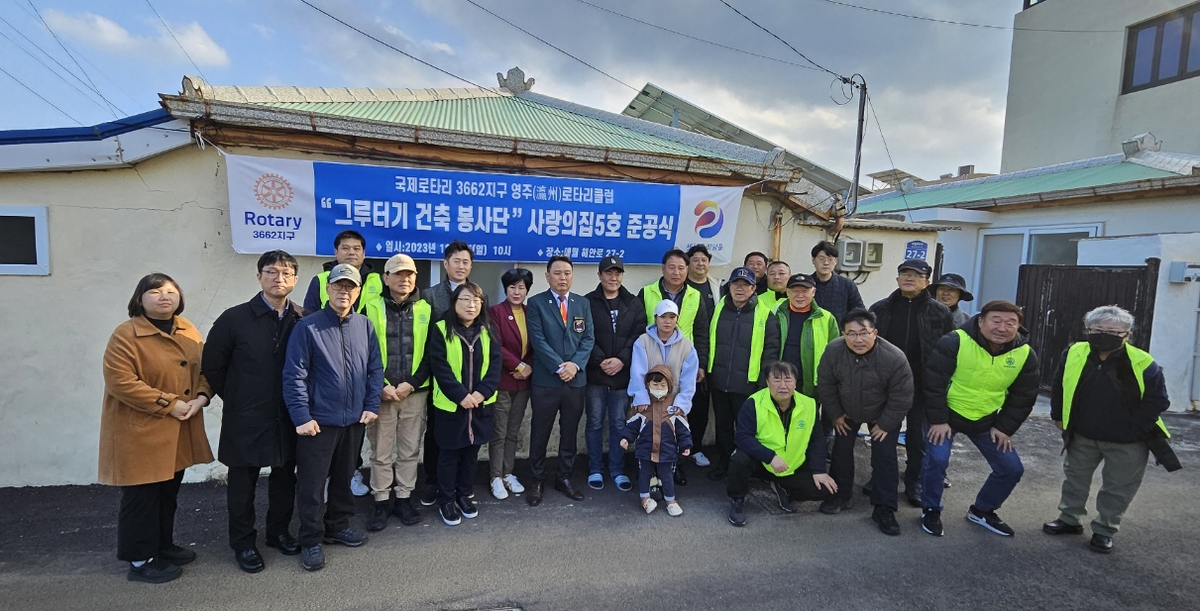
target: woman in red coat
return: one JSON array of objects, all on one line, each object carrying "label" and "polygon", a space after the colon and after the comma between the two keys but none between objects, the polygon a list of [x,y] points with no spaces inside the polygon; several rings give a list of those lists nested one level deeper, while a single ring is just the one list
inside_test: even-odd
[{"label": "woman in red coat", "polygon": [[509,493],[520,494],[525,490],[513,473],[514,462],[525,413],[529,402],[532,353],[525,318],[525,301],[533,282],[532,272],[524,268],[514,268],[505,272],[501,279],[507,296],[504,301],[490,308],[489,315],[500,336],[502,359],[501,379],[495,407],[495,431],[489,445],[490,479],[492,495],[498,499],[506,499]]}]

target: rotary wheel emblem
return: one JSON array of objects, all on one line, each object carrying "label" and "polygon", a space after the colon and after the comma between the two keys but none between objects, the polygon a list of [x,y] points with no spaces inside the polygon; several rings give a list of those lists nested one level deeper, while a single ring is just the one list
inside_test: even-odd
[{"label": "rotary wheel emblem", "polygon": [[291,185],[285,178],[277,174],[269,173],[260,176],[256,181],[254,187],[254,194],[259,203],[268,209],[277,210],[287,207],[293,198],[294,193]]}]

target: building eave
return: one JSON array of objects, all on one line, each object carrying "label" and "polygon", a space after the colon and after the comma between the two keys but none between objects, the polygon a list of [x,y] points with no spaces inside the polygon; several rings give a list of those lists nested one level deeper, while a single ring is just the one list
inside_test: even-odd
[{"label": "building eave", "polygon": [[950,207],[964,209],[986,209],[1007,210],[1052,206],[1072,205],[1187,195],[1200,195],[1200,176],[1177,176],[1179,177],[1155,178],[1082,188],[955,203],[936,207]]},{"label": "building eave", "polygon": [[0,132],[0,173],[48,171],[76,171],[127,167],[169,151],[190,145],[192,141],[189,122],[172,117],[162,109],[90,127]]}]

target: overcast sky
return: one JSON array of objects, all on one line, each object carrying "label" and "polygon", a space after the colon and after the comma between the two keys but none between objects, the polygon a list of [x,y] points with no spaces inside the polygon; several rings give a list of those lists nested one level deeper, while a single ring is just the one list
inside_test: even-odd
[{"label": "overcast sky", "polygon": [[[830,98],[842,99],[829,74],[796,66],[806,61],[716,0],[477,0],[473,1],[615,78],[608,77],[507,24],[466,0],[310,0],[313,4],[446,71],[482,86],[497,86],[495,74],[518,64],[536,83],[533,91],[619,113],[647,81],[848,177],[852,170],[857,102],[839,106]],[[200,72],[212,84],[421,88],[470,85],[394,52],[334,22],[298,0],[112,0],[8,0],[0,8],[0,92],[0,130],[90,125],[158,108],[158,92],[177,93],[182,75]],[[868,12],[820,0],[726,0],[816,62],[839,74],[863,74],[896,166],[928,179],[972,163],[982,172],[997,172],[999,165],[1011,39],[1011,31],[942,24]],[[850,4],[945,20],[1011,27],[1022,0],[845,0]],[[891,168],[874,120],[869,115],[862,174]],[[715,43],[773,59],[732,51],[632,21],[613,12]],[[108,102],[89,91],[94,84]]]}]

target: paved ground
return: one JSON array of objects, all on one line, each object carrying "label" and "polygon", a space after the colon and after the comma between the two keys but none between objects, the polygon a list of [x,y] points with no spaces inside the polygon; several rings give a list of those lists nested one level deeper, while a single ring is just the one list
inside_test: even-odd
[{"label": "paved ground", "polygon": [[[746,528],[732,528],[726,521],[723,487],[704,478],[702,469],[691,466],[689,486],[679,489],[685,516],[642,515],[634,493],[619,493],[610,486],[575,504],[551,490],[541,508],[529,508],[521,498],[495,502],[479,484],[480,517],[448,528],[426,509],[423,524],[406,528],[394,523],[361,548],[327,547],[328,568],[315,574],[303,572],[296,559],[263,547],[268,570],[253,576],[239,572],[225,543],[224,489],[218,484],[187,485],[182,492],[176,540],[201,555],[178,581],[158,586],[126,582],[125,565],[114,558],[117,491],[101,486],[1,489],[0,499],[0,609],[16,609],[416,609],[742,609],[1193,609],[1200,606],[1196,525],[1200,523],[1200,418],[1176,415],[1169,420],[1185,470],[1171,474],[1152,466],[1109,557],[1087,551],[1086,536],[1054,538],[1040,533],[1041,522],[1054,518],[1061,473],[1058,436],[1044,416],[1034,416],[1017,437],[1027,475],[1000,514],[1018,533],[1006,540],[962,519],[987,468],[974,449],[957,445],[950,475],[955,485],[946,492],[946,537],[938,539],[920,532],[917,509],[900,508],[901,537],[884,537],[870,523],[870,507],[860,495],[854,509],[837,516],[823,516],[807,503],[797,515],[782,515],[763,486],[756,487]],[[865,480],[860,459],[859,484]]]}]

